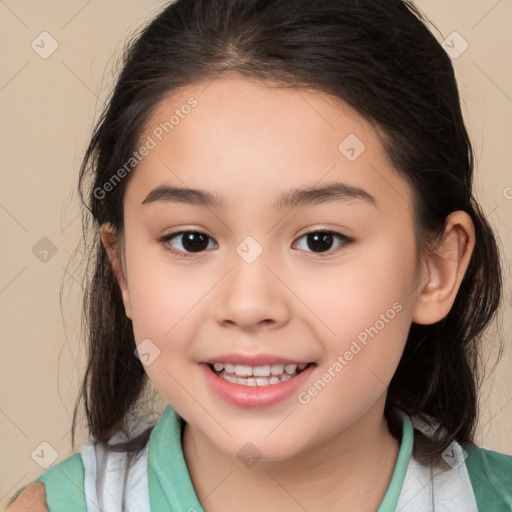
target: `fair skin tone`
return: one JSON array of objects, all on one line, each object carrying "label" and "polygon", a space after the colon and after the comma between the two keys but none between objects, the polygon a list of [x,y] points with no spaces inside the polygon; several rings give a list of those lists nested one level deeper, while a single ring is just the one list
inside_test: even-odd
[{"label": "fair skin tone", "polygon": [[[137,345],[148,338],[161,352],[145,369],[156,388],[186,421],[182,448],[196,493],[207,512],[232,510],[258,512],[284,509],[291,512],[329,510],[375,512],[389,486],[400,444],[390,433],[383,415],[387,388],[402,354],[411,322],[430,325],[449,313],[475,245],[472,219],[463,211],[450,214],[441,245],[417,268],[411,188],[391,165],[373,126],[343,103],[319,92],[272,87],[267,84],[229,75],[216,80],[188,86],[162,101],[141,137],[143,141],[193,95],[199,104],[143,158],[127,184],[124,200],[124,227],[119,245],[114,239],[112,225],[102,225],[101,235],[121,287],[126,313],[132,321]],[[231,353],[250,355],[265,353],[315,364],[301,390],[304,394],[324,375],[367,327],[376,326],[383,314],[387,320],[361,350],[306,404],[299,401],[297,393],[267,407],[247,408],[234,406],[212,391],[199,368],[201,361]],[[280,195],[293,189],[324,186],[339,183],[364,190],[373,201],[358,197],[279,209],[272,206]],[[205,190],[221,197],[225,206],[203,206],[160,200],[143,203],[152,190],[162,185]],[[163,236],[193,230],[206,234],[204,249],[181,258],[167,248],[187,253],[186,235],[160,241]],[[365,150],[352,162],[337,147],[351,133],[365,144]],[[264,251],[250,264],[235,249],[250,235]],[[256,446],[261,459],[248,468],[236,453],[249,442]],[[335,232],[351,239],[334,237],[318,250],[307,233]]]}]

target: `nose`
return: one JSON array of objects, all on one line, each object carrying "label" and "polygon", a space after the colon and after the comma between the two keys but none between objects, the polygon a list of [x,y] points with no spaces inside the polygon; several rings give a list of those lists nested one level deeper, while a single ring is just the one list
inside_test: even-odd
[{"label": "nose", "polygon": [[287,287],[278,276],[279,272],[269,266],[262,256],[251,263],[246,262],[235,253],[232,268],[220,284],[218,300],[215,307],[215,320],[224,327],[238,328],[247,331],[270,330],[284,326],[290,320],[290,305],[288,301]]}]

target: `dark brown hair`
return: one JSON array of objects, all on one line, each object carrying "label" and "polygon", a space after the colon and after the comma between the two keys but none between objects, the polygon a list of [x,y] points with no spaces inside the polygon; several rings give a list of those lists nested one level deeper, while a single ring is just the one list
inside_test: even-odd
[{"label": "dark brown hair", "polygon": [[[465,210],[472,218],[476,232],[476,246],[451,312],[435,325],[412,325],[404,352],[388,390],[386,418],[395,405],[413,416],[436,419],[447,431],[439,437],[426,442],[429,455],[440,454],[453,439],[461,443],[472,441],[476,424],[481,335],[495,315],[501,299],[500,259],[494,234],[472,193],[473,153],[460,108],[458,91],[451,60],[427,27],[427,21],[412,3],[400,0],[177,0],[164,8],[133,40],[125,52],[123,67],[112,94],[91,138],[80,172],[80,196],[85,206],[84,229],[90,267],[89,280],[84,300],[84,314],[88,352],[87,368],[73,416],[72,439],[74,445],[77,411],[82,398],[90,434],[99,442],[107,442],[114,428],[122,426],[128,411],[137,407],[148,380],[142,364],[134,354],[135,344],[132,324],[125,314],[119,287],[99,235],[99,225],[109,221],[120,231],[123,226],[123,198],[129,175],[107,193],[97,193],[132,155],[150,116],[159,102],[175,89],[234,70],[247,78],[263,79],[296,88],[312,88],[340,98],[380,130],[384,147],[397,171],[412,185],[420,254],[443,232],[446,217],[455,210]],[[138,453],[148,440],[151,427],[121,448]]]}]

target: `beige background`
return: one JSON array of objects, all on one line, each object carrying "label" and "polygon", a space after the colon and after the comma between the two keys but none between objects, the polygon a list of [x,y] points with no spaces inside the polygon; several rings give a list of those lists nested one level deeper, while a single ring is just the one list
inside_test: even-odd
[{"label": "beige background", "polygon": [[[81,228],[76,186],[79,166],[90,131],[115,73],[115,65],[128,35],[162,4],[155,1],[24,1],[0,0],[0,43],[2,65],[0,71],[1,147],[0,230],[1,235],[0,288],[1,364],[0,417],[1,447],[0,500],[2,504],[17,489],[40,475],[43,470],[32,455],[43,441],[52,445],[58,462],[72,453],[70,430],[73,408],[83,368],[83,350],[79,344],[81,278],[82,269],[77,262],[68,266],[69,257],[79,241]],[[512,197],[512,71],[511,0],[419,0],[415,2],[442,32],[435,36],[441,41],[456,30],[469,45],[464,53],[453,60],[462,97],[464,114],[474,145],[477,164],[477,195],[502,241],[507,298],[500,313],[501,328],[496,324],[486,337],[487,354],[494,360],[497,340],[503,339],[506,347],[501,361],[483,389],[478,441],[484,447],[512,454],[512,326],[510,281]],[[45,30],[59,43],[56,52],[43,60],[30,45]],[[49,252],[44,263],[32,248],[48,247],[47,237],[58,252]],[[58,296],[64,275],[66,279],[62,314]],[[85,440],[83,429],[78,438]]]}]

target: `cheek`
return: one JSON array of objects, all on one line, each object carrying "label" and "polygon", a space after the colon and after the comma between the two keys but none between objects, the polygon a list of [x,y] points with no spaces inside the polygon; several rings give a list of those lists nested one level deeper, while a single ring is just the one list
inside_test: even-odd
[{"label": "cheek", "polygon": [[372,244],[339,267],[334,267],[319,278],[311,276],[303,290],[310,302],[310,308],[316,312],[322,321],[315,324],[319,326],[315,336],[322,341],[325,355],[318,377],[322,382],[317,382],[315,389],[305,390],[304,401],[320,394],[318,390],[326,389],[318,399],[317,406],[329,407],[329,403],[338,403],[342,409],[352,410],[355,415],[368,407],[385,391],[394,374],[403,352],[411,322],[412,301],[414,296],[411,292],[415,278],[414,243],[412,235],[408,238],[388,235],[372,239]]},{"label": "cheek", "polygon": [[154,387],[158,390],[165,400],[179,410],[188,410],[190,406],[190,396],[186,390],[192,384],[188,377],[194,374],[194,363],[190,359],[190,351],[198,327],[202,304],[201,299],[212,285],[208,282],[190,280],[191,275],[175,266],[173,268],[156,258],[152,261],[132,255],[129,265],[132,272],[129,291],[132,310],[132,321],[135,340],[142,361],[145,354],[149,353],[149,364],[145,364],[144,368]]},{"label": "cheek", "polygon": [[[294,290],[312,313],[311,317],[319,327],[318,333],[324,340],[331,340],[334,348],[343,349],[347,339],[351,340],[359,337],[364,342],[366,329],[376,325],[379,332],[390,331],[391,326],[407,318],[414,295],[412,291],[415,277],[414,246],[412,239],[400,239],[386,234],[372,239],[363,246],[347,252],[341,263],[325,265],[317,264],[301,269],[302,279],[294,278]],[[396,326],[399,332],[403,332],[403,327]]]},{"label": "cheek", "polygon": [[159,345],[166,345],[166,349],[171,348],[179,350],[181,339],[185,343],[185,339],[181,334],[186,326],[190,324],[198,310],[196,306],[205,295],[211,285],[208,280],[202,279],[188,271],[186,265],[170,264],[163,249],[159,247],[135,243],[131,245],[126,243],[126,259],[128,274],[128,285],[133,325],[136,342],[140,343],[143,339],[149,338]]}]

